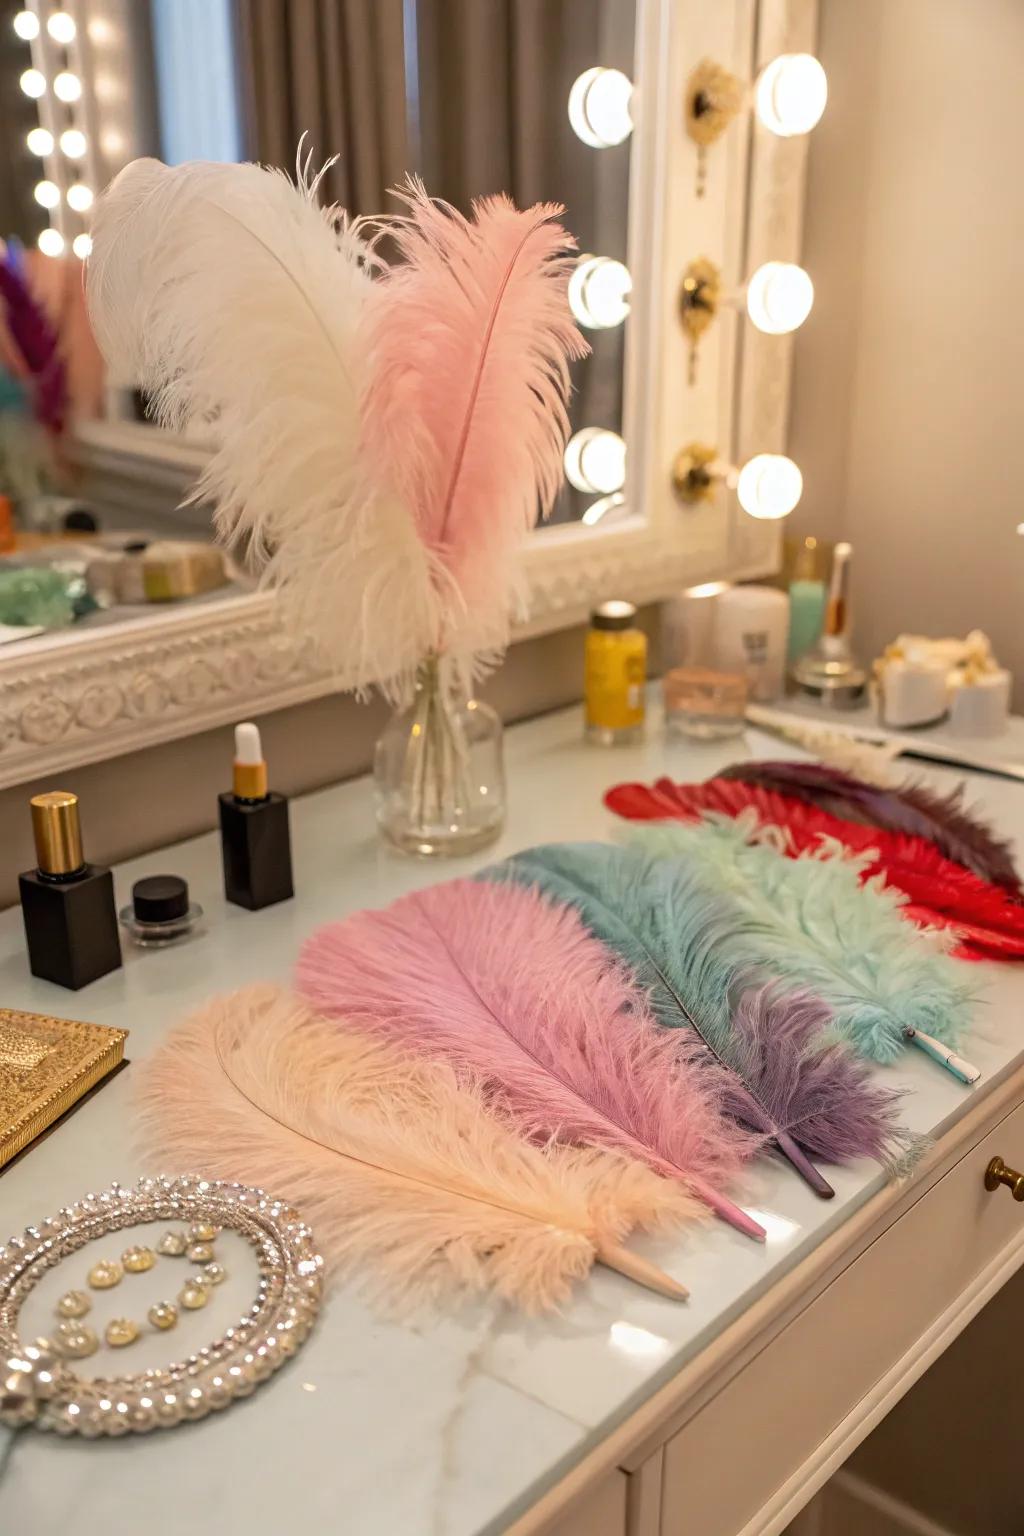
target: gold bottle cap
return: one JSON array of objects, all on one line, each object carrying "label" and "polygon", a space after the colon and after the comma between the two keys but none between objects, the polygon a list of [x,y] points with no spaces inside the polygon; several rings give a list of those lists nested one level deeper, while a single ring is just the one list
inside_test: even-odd
[{"label": "gold bottle cap", "polygon": [[38,870],[42,873],[53,875],[70,874],[82,868],[84,861],[78,805],[78,797],[71,792],[53,791],[32,797],[30,804]]}]

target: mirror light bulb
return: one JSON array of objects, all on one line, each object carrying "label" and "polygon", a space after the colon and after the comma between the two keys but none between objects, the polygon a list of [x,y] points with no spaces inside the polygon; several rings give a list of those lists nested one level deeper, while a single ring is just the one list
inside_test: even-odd
[{"label": "mirror light bulb", "polygon": [[75,102],[80,98],[82,90],[81,82],[78,76],[70,71],[61,71],[55,78],[53,84],[54,92],[61,101],[68,103]]},{"label": "mirror light bulb", "polygon": [[40,71],[34,68],[29,68],[22,73],[19,79],[19,85],[24,94],[34,99],[40,98],[45,94],[47,86],[45,77]]},{"label": "mirror light bulb", "polygon": [[632,131],[633,123],[630,107],[633,89],[631,81],[620,70],[594,66],[579,76],[571,88],[568,105],[569,120],[578,137],[592,148],[611,147],[624,141]]},{"label": "mirror light bulb", "polygon": [[756,90],[756,111],[761,122],[771,132],[783,138],[808,133],[820,120],[827,102],[827,80],[823,67],[813,55],[803,54],[782,54],[766,66],[759,78]]},{"label": "mirror light bulb", "polygon": [[593,329],[613,328],[624,321],[630,310],[631,279],[627,267],[617,259],[595,256],[583,256],[578,261],[570,278],[568,292],[570,306],[576,319],[583,325]]},{"label": "mirror light bulb", "polygon": [[76,212],[85,212],[91,207],[94,197],[92,189],[83,183],[75,183],[69,187],[66,195],[69,206]]},{"label": "mirror light bulb", "polygon": [[610,430],[595,428],[586,428],[573,435],[565,449],[564,465],[567,478],[576,489],[590,494],[607,495],[621,490],[625,482],[626,444],[620,435]]},{"label": "mirror light bulb", "polygon": [[66,129],[60,136],[60,147],[65,156],[71,159],[76,160],[83,158],[87,149],[87,142],[85,134],[77,129]]},{"label": "mirror light bulb", "polygon": [[747,286],[746,301],[749,316],[753,324],[764,333],[779,335],[795,331],[804,321],[812,309],[814,294],[813,283],[805,270],[795,263],[769,262],[756,269]]},{"label": "mirror light bulb", "polygon": [[58,257],[63,253],[65,246],[64,238],[57,229],[47,228],[40,232],[37,241],[38,247],[43,254],[49,257]]},{"label": "mirror light bulb", "polygon": [[14,31],[19,38],[25,41],[32,41],[39,35],[40,25],[38,18],[33,12],[26,10],[21,10],[13,18],[12,23]]},{"label": "mirror light bulb", "polygon": [[781,518],[789,514],[799,502],[803,485],[801,472],[796,464],[785,455],[761,454],[753,457],[740,470],[737,485],[737,495],[741,506],[752,517],[769,520]]},{"label": "mirror light bulb", "polygon": [[54,144],[53,135],[46,129],[39,126],[30,130],[26,137],[26,145],[31,154],[41,157],[45,157],[53,152]]},{"label": "mirror light bulb", "polygon": [[34,198],[43,208],[52,209],[60,203],[60,190],[54,182],[49,180],[41,180],[34,188]]},{"label": "mirror light bulb", "polygon": [[90,256],[92,249],[92,240],[90,235],[86,233],[81,233],[75,237],[72,243],[72,249],[75,256],[84,261]]},{"label": "mirror light bulb", "polygon": [[626,497],[620,492],[614,492],[593,502],[584,512],[581,521],[585,526],[595,526],[607,517],[624,507],[626,503]]},{"label": "mirror light bulb", "polygon": [[77,32],[76,24],[71,15],[64,11],[57,11],[50,15],[47,21],[47,30],[51,38],[60,45],[66,45],[73,41]]}]

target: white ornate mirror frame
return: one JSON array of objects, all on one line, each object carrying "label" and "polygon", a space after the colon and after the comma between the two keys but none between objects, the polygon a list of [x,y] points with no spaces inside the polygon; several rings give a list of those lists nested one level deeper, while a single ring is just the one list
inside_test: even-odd
[{"label": "white ornate mirror frame", "polygon": [[[687,345],[678,320],[679,285],[688,260],[709,254],[735,283],[765,260],[795,260],[799,254],[806,138],[774,138],[744,112],[709,152],[706,194],[698,198],[696,148],[685,133],[683,104],[687,78],[700,59],[713,58],[746,81],[780,52],[813,51],[817,0],[637,0],[637,41],[631,171],[629,248],[634,297],[627,332],[625,437],[630,449],[626,505],[607,526],[563,525],[537,531],[528,548],[529,607],[516,632],[519,639],[579,623],[596,600],[611,594],[647,602],[699,580],[764,575],[777,565],[779,526],[750,518],[723,487],[714,502],[686,508],[675,499],[671,482],[672,459],[687,441],[710,443],[733,462],[785,448],[792,338],[764,335],[726,312],[702,340],[697,381],[687,384]],[[0,788],[318,697],[359,680],[332,674],[277,623],[273,593],[254,593],[78,634],[63,632],[5,647],[0,670]],[[146,426],[105,421],[80,428],[75,451],[100,495],[146,510],[167,509],[185,494],[203,459],[201,449]]]}]

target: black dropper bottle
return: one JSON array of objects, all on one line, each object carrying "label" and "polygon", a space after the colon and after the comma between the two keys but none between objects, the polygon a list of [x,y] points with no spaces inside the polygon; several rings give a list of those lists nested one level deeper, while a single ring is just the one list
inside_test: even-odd
[{"label": "black dropper bottle", "polygon": [[268,790],[267,767],[263,757],[258,727],[249,721],[236,726],[233,790],[219,795],[219,810],[226,900],[253,911],[290,898],[294,895],[291,858],[288,801],[283,795]]}]

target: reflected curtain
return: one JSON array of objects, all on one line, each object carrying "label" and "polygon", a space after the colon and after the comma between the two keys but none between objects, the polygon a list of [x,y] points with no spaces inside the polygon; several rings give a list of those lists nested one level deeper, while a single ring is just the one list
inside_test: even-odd
[{"label": "reflected curtain", "polygon": [[301,135],[306,132],[315,167],[335,153],[341,157],[324,180],[324,198],[358,214],[375,214],[395,205],[386,196],[387,188],[402,179],[409,166],[406,124],[403,0],[236,0],[236,23],[247,132],[247,153],[251,158],[291,171]]}]

